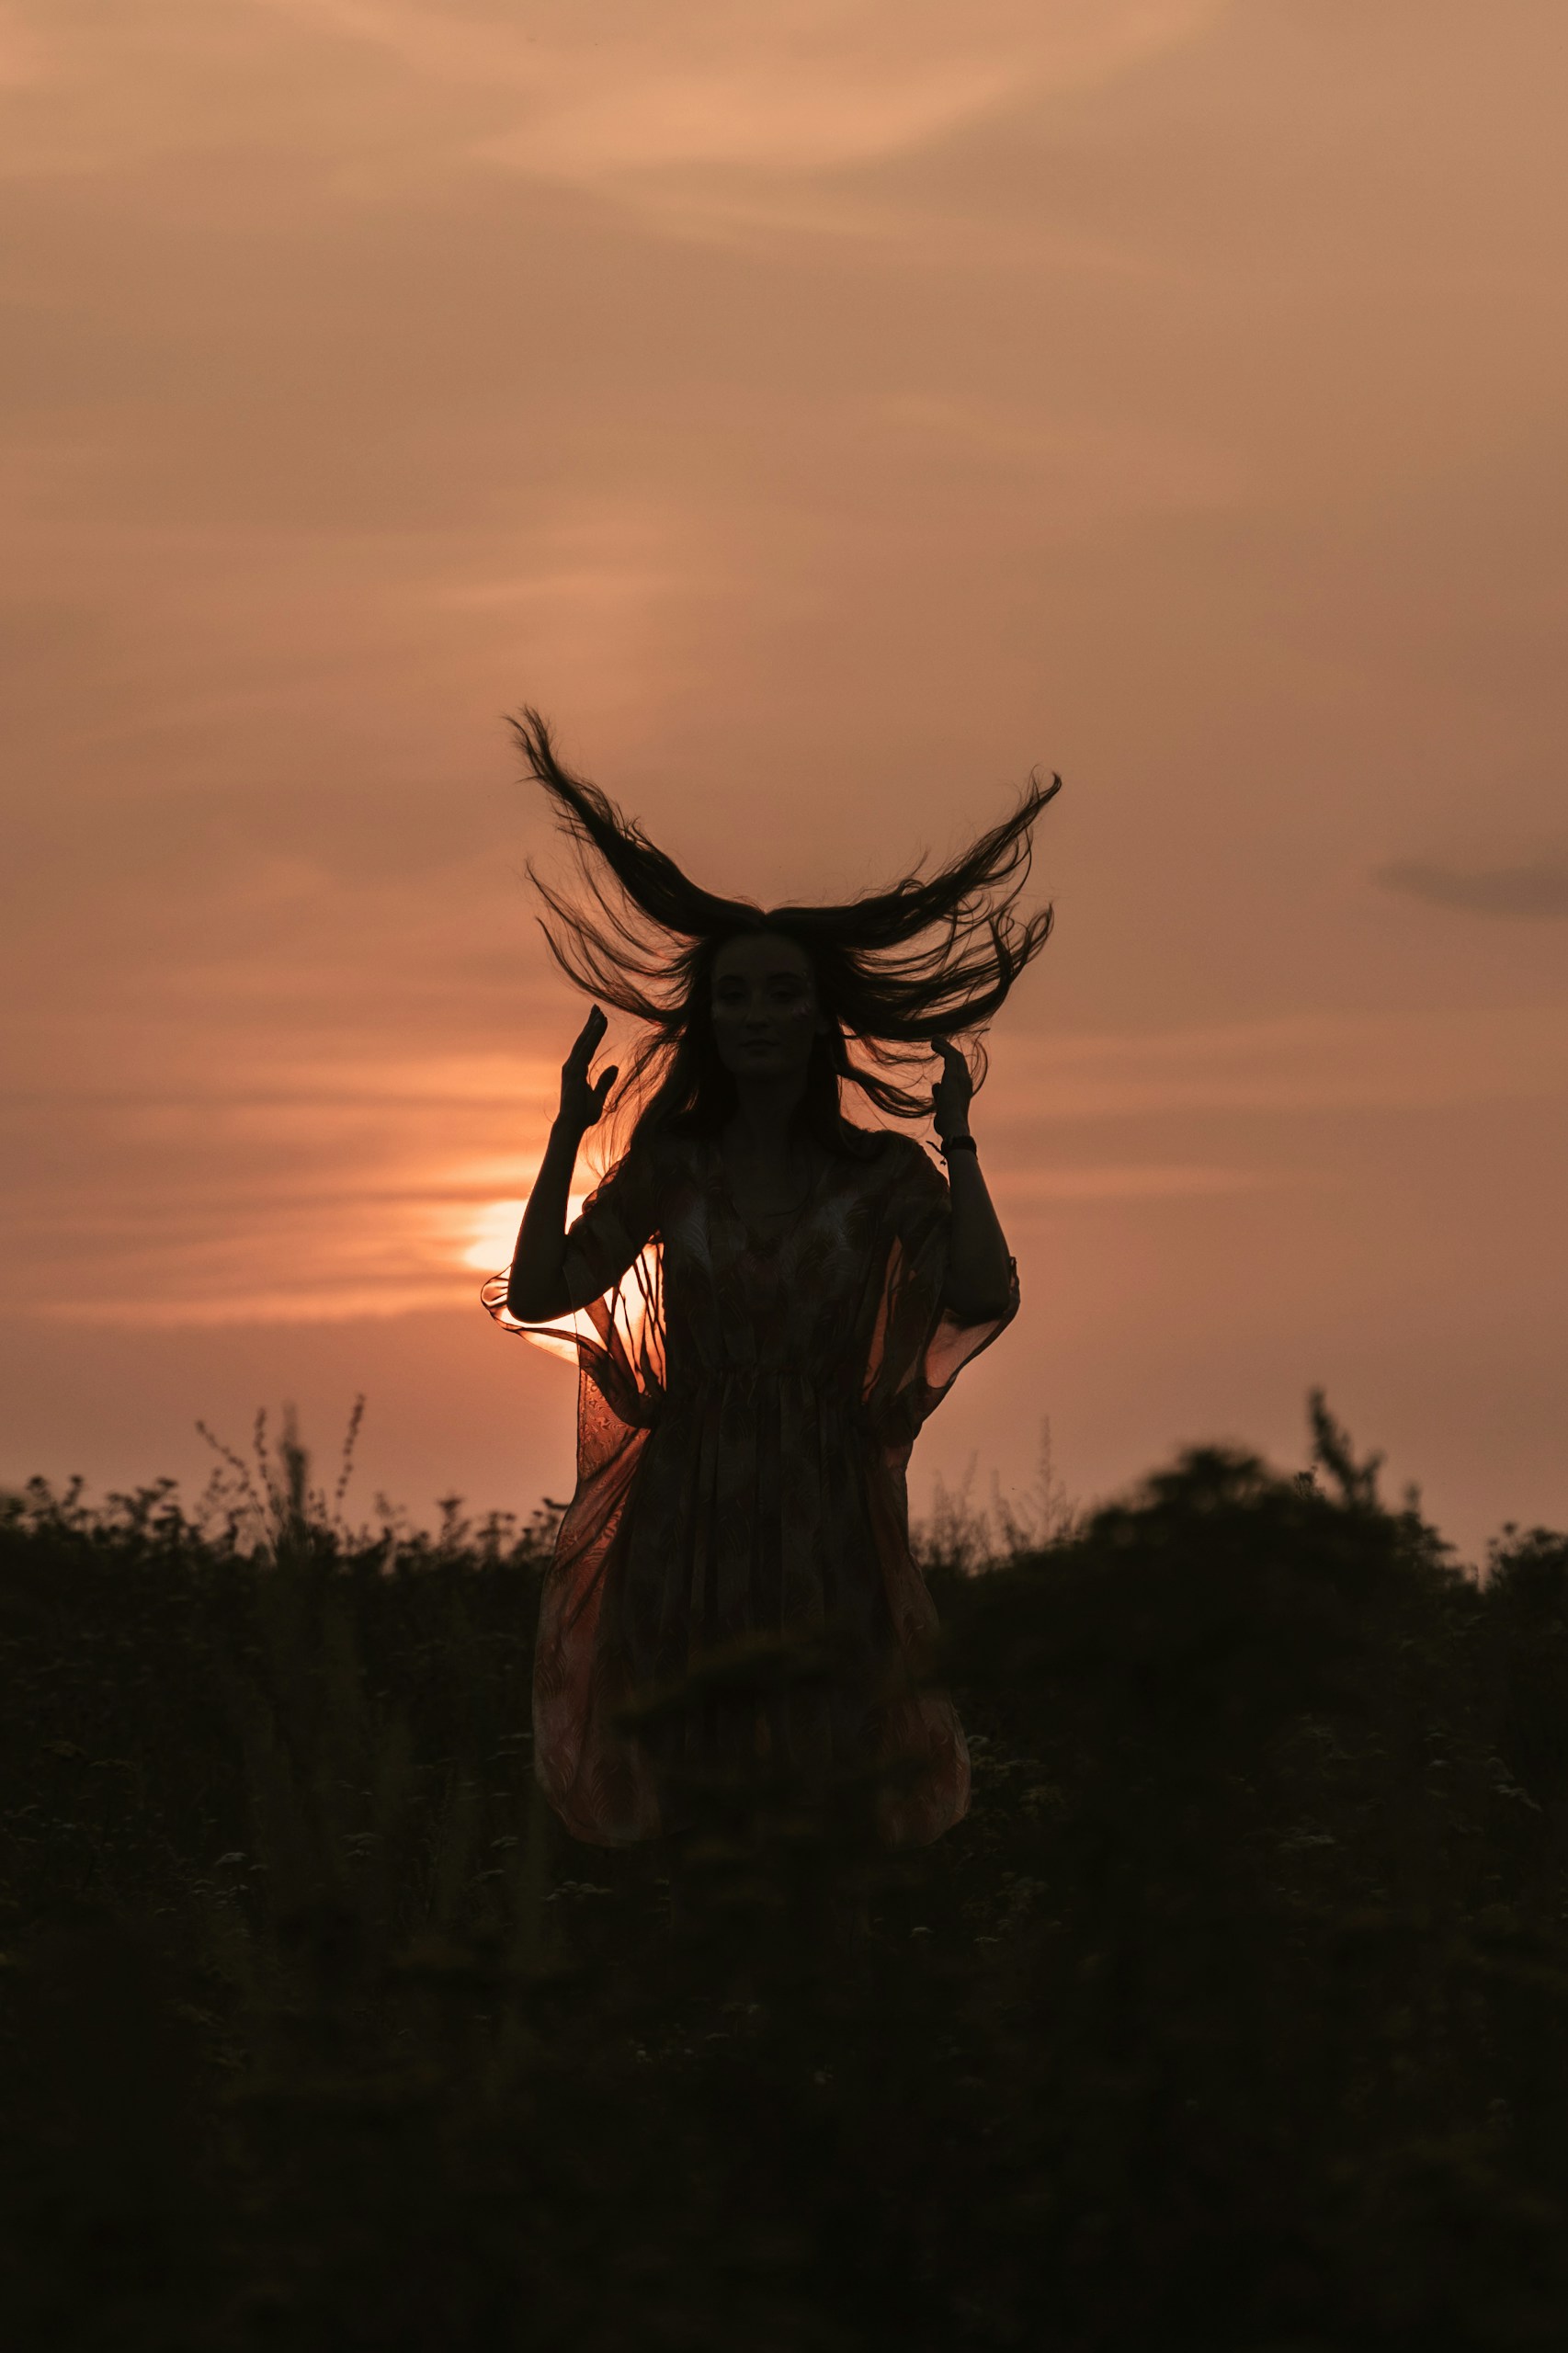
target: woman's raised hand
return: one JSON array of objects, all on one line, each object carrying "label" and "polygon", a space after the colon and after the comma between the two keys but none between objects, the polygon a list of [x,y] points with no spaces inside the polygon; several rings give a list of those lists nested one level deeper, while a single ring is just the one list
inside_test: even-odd
[{"label": "woman's raised hand", "polygon": [[974,1086],[965,1058],[949,1039],[933,1037],[930,1044],[942,1062],[942,1074],[933,1091],[932,1112],[937,1134],[944,1141],[969,1133],[969,1109]]},{"label": "woman's raised hand", "polygon": [[589,1065],[605,1036],[608,1024],[603,1011],[595,1006],[562,1065],[558,1123],[580,1135],[599,1120],[619,1069],[610,1064],[595,1079],[588,1078]]}]

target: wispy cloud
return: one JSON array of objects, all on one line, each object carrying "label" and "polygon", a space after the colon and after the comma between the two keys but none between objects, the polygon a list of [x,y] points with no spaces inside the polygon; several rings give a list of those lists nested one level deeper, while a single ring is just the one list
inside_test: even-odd
[{"label": "wispy cloud", "polygon": [[1558,853],[1500,867],[1464,867],[1426,860],[1396,861],[1375,870],[1372,880],[1382,888],[1440,908],[1508,918],[1568,920],[1568,857]]},{"label": "wispy cloud", "polygon": [[984,473],[1029,486],[1047,506],[1056,529],[1117,515],[1179,514],[1240,507],[1251,488],[1245,466],[1232,451],[1194,435],[1086,415],[1069,417],[1035,405],[947,393],[895,392],[869,404],[875,443],[906,463],[918,464],[929,478],[944,471],[970,484]]},{"label": "wispy cloud", "polygon": [[[554,1058],[493,1052],[355,1056],[259,1047],[242,1055],[237,1037],[220,1072],[193,1050],[184,1062],[50,1087],[48,1105],[18,1103],[0,1215],[19,1244],[6,1301],[11,1310],[135,1324],[320,1322],[472,1302],[478,1239],[499,1256],[542,1146],[559,1074]],[[1139,1205],[1220,1198],[1315,1179],[1265,1142],[1247,1166],[1232,1163],[1233,1136],[1204,1159],[1206,1113],[1384,1112],[1568,1094],[1568,1006],[1443,1016],[1314,1017],[1164,1033],[997,1040],[994,1060],[1007,1092],[982,1097],[988,1166],[1004,1213],[1022,1219],[1057,1205]],[[1131,1119],[1154,1121],[1134,1153],[1074,1160],[1060,1131]]]},{"label": "wispy cloud", "polygon": [[1107,80],[1207,30],[1233,0],[667,0],[634,9],[607,8],[597,0],[536,0],[525,10],[474,0],[267,0],[219,11],[207,0],[122,0],[108,13],[68,0],[16,0],[0,51],[0,90],[9,80],[17,99],[6,171],[99,173],[118,164],[283,141],[308,153],[330,121],[336,166],[362,170],[378,185],[476,168],[627,193],[679,174],[807,178],[913,153],[1010,106]]},{"label": "wispy cloud", "polygon": [[1006,1074],[1008,1109],[1020,1131],[1059,1122],[1233,1111],[1257,1115],[1340,1110],[1397,1112],[1503,1100],[1538,1100],[1568,1093],[1568,1005],[1425,1013],[1306,1015],[1165,1032],[1026,1039],[997,1037],[993,1056],[998,1077]]},{"label": "wispy cloud", "polygon": [[994,1191],[1005,1209],[1031,1208],[1038,1204],[1116,1203],[1220,1198],[1254,1190],[1277,1179],[1266,1171],[1221,1165],[1132,1163],[1054,1166],[1004,1167],[995,1176]]},{"label": "wispy cloud", "polygon": [[270,0],[303,24],[349,35],[390,51],[423,77],[510,93],[519,115],[515,130],[486,141],[484,153],[532,175],[592,181],[689,165],[812,174],[912,151],[1010,101],[1106,78],[1204,29],[1222,14],[1230,0],[971,0],[960,9],[945,0],[756,0],[741,11],[725,0],[666,0],[656,8],[613,12],[575,0],[529,9],[526,21],[472,7],[435,9],[418,0]]}]

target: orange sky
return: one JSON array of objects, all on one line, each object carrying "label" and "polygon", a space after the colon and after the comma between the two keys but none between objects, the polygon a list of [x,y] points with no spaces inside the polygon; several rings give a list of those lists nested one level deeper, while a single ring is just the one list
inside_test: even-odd
[{"label": "orange sky", "polygon": [[564,749],[713,886],[772,900],[853,890],[996,817],[1035,762],[1066,778],[1039,842],[1059,933],[997,1027],[975,1124],[1023,1276],[1023,1320],[962,1381],[915,1456],[917,1506],[936,1472],[1026,1484],[1044,1416],[1069,1490],[1099,1495],[1190,1438],[1229,1435],[1297,1462],[1312,1381],[1470,1549],[1504,1518],[1568,1521],[1568,1296],[1560,1208],[1568,1176],[1568,818],[1563,817],[1568,51],[1560,0],[15,0],[0,22],[7,827],[5,1359],[0,1477],[83,1470],[96,1485],[205,1468],[196,1415],[241,1440],[256,1404],[293,1395],[324,1447],[368,1391],[361,1492],[524,1506],[570,1485],[571,1376],[487,1323],[470,1257],[528,1186],[578,1008],[545,964],[520,866],[551,844],[501,722],[526,698],[551,714]]}]

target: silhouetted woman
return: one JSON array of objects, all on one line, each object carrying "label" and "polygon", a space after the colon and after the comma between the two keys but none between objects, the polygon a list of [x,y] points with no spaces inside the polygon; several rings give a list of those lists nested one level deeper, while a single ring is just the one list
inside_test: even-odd
[{"label": "silhouetted woman", "polygon": [[[700,890],[593,785],[559,765],[546,722],[530,709],[513,723],[523,754],[576,845],[586,891],[577,904],[539,881],[552,953],[576,984],[644,1025],[619,1099],[641,1104],[626,1149],[567,1230],[568,1198],[581,1139],[604,1113],[618,1071],[589,1072],[608,1023],[597,1002],[562,1067],[560,1108],[522,1222],[511,1270],[484,1288],[485,1305],[510,1329],[538,1327],[579,1311],[578,1480],[542,1593],[533,1698],[537,1775],[562,1821],[581,1840],[615,1845],[686,1828],[692,1778],[767,1760],[812,1790],[886,1766],[878,1831],[889,1845],[933,1841],[967,1811],[969,1753],[950,1699],[916,1680],[936,1615],[908,1544],[905,1470],[915,1435],[965,1364],[1017,1313],[1017,1274],[981,1172],[968,1118],[975,1077],[950,1039],[988,1022],[1050,932],[1049,908],[1019,923],[1011,912],[1028,876],[1032,823],[1059,787],[1032,781],[1017,810],[943,870],[836,907],[761,907]],[[616,1712],[734,1643],[799,1636],[830,1646],[837,1672],[774,1685],[707,1675],[701,1704],[618,1729]],[[891,1119],[934,1120],[948,1181],[914,1137],[848,1121],[841,1100],[851,1086]],[[935,1051],[943,1067],[934,1091],[903,1083]]]}]

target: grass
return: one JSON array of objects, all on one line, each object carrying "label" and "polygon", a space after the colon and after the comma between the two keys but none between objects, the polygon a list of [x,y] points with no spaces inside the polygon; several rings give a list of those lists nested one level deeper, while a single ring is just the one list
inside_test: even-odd
[{"label": "grass", "polygon": [[530,1640],[554,1514],[470,1525],[453,1500],[436,1532],[345,1524],[346,1475],[319,1494],[295,1433],[233,1457],[190,1515],[165,1482],[97,1508],[35,1483],[0,1519],[1,1984],[0,2319],[16,2347],[205,2353],[251,2347],[811,2353],[890,2346],[1278,2353],[1557,2347],[1568,2318],[1568,1538],[1509,1530],[1482,1576],[1456,1565],[1412,1499],[1395,1509],[1318,1402],[1314,1479],[1288,1478],[1237,1452],[1191,1451],[1117,1506],[1024,1529],[996,1563],[952,1498],[926,1540],[953,1684],[976,1756],[972,1814],[933,1849],[888,1857],[776,1785],[735,1788],[690,1852],[587,1850],[566,1839],[533,1789],[528,1727]]}]

